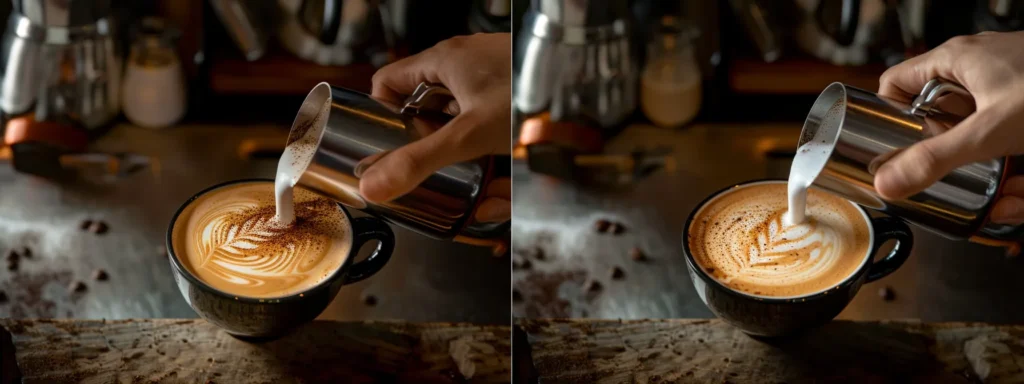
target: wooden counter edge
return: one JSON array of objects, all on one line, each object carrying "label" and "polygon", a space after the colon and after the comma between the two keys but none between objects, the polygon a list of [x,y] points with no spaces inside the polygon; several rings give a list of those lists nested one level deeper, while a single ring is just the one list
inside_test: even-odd
[{"label": "wooden counter edge", "polygon": [[766,339],[752,337],[718,319],[610,320],[570,319],[515,319],[513,332],[516,336],[515,363],[516,382],[601,383],[633,382],[638,383],[747,383],[842,382],[1024,383],[1024,325],[1004,325],[970,322],[929,323],[910,320],[884,321],[834,321],[805,333],[785,338]]},{"label": "wooden counter edge", "polygon": [[[418,323],[395,321],[342,322],[316,320],[281,338],[259,342],[243,341],[228,335],[214,325],[199,319],[61,320],[22,320],[0,319],[0,343],[9,335],[21,377],[18,381],[5,372],[0,382],[67,382],[100,383],[116,382],[285,383],[335,381],[342,377],[347,382],[399,382],[454,383],[468,382],[505,383],[510,381],[511,357],[511,331],[509,326],[456,323]],[[0,344],[0,364],[11,359]]]}]

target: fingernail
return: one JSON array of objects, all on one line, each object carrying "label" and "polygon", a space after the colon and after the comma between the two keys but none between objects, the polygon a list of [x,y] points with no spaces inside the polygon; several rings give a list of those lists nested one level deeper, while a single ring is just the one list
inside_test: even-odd
[{"label": "fingernail", "polygon": [[353,175],[358,178],[362,178],[364,173],[373,165],[380,159],[384,157],[389,151],[383,151],[376,154],[367,157],[363,159],[358,163],[356,165],[353,170]]},{"label": "fingernail", "polygon": [[902,175],[890,165],[886,164],[881,167],[875,177],[875,187],[877,191],[882,197],[890,199],[899,198],[906,187],[905,181]]},{"label": "fingernail", "polygon": [[379,203],[387,200],[386,191],[383,190],[382,184],[385,182],[380,172],[375,171],[371,168],[364,171],[360,179],[359,190],[363,198],[371,202]]}]

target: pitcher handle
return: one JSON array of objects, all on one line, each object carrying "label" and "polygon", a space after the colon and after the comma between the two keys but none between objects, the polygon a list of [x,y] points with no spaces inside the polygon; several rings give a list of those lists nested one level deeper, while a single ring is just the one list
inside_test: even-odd
[{"label": "pitcher handle", "polygon": [[944,95],[951,93],[955,93],[967,97],[973,98],[969,91],[959,84],[940,78],[936,78],[929,81],[922,89],[911,105],[910,112],[919,117],[923,117],[934,113],[941,112],[936,107],[937,100]]}]

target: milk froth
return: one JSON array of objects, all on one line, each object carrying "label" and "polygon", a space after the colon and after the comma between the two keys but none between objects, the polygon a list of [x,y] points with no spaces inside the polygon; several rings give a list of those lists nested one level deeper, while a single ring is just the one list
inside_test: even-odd
[{"label": "milk froth", "polygon": [[788,226],[783,218],[787,208],[787,188],[784,182],[749,185],[725,192],[702,207],[696,215],[687,235],[691,253],[699,265],[712,277],[731,288],[756,295],[775,297],[803,296],[834,287],[854,273],[865,261],[870,245],[870,234],[863,213],[850,202],[814,189],[808,190],[805,222]]}]

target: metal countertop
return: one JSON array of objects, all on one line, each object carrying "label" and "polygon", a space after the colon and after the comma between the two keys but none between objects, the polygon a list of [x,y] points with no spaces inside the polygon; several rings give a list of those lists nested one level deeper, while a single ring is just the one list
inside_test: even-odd
[{"label": "metal countertop", "polygon": [[[705,318],[713,316],[693,291],[682,253],[682,227],[690,211],[708,195],[731,184],[761,178],[786,179],[791,158],[776,154],[795,151],[800,124],[744,125],[715,125],[697,125],[675,130],[633,125],[609,143],[608,152],[626,152],[638,147],[671,146],[678,165],[673,173],[662,171],[640,181],[627,191],[603,191],[580,187],[529,172],[523,163],[514,164],[513,208],[514,258],[531,260],[529,268],[520,268],[513,271],[514,290],[523,298],[513,306],[514,317],[574,317],[635,319],[650,318]],[[948,240],[915,226],[915,247],[909,260],[891,276],[865,286],[839,317],[858,320],[915,319],[926,321],[981,321],[997,323],[1024,322],[1024,308],[1016,294],[1024,291],[1024,259],[1005,257],[1002,249]],[[624,223],[627,229],[622,235],[596,234],[592,224],[601,218]],[[628,252],[635,246],[641,248],[650,260],[642,263],[631,260]],[[888,285],[896,295],[893,301],[884,301],[877,291]],[[587,292],[583,287],[588,278],[600,282],[601,289]],[[625,273],[622,280],[611,279],[609,270],[618,265]],[[533,256],[539,248],[543,254],[543,261]]]},{"label": "metal countertop", "polygon": [[[34,250],[32,259],[22,260],[17,271],[0,268],[0,290],[5,291],[10,301],[0,304],[0,317],[23,318],[183,318],[196,317],[175,287],[166,254],[159,252],[172,214],[187,198],[206,187],[228,180],[255,177],[273,178],[277,159],[246,159],[239,155],[239,146],[245,138],[284,143],[288,130],[272,126],[255,127],[187,125],[156,131],[121,124],[93,144],[95,150],[132,152],[159,158],[160,173],[143,172],[119,179],[86,178],[57,182],[13,172],[10,165],[0,165],[0,252],[27,244]],[[390,263],[378,274],[365,281],[344,288],[320,318],[343,320],[381,320],[385,319],[508,324],[510,303],[509,258],[492,258],[488,249],[433,240],[393,226],[398,242]],[[111,227],[106,235],[97,235],[78,229],[84,219],[103,220]],[[84,293],[71,294],[66,287],[74,280],[84,281],[88,288]],[[110,275],[109,281],[97,282],[90,277],[95,268],[104,268]],[[361,296],[370,293],[378,298],[376,306],[364,305]]]}]

